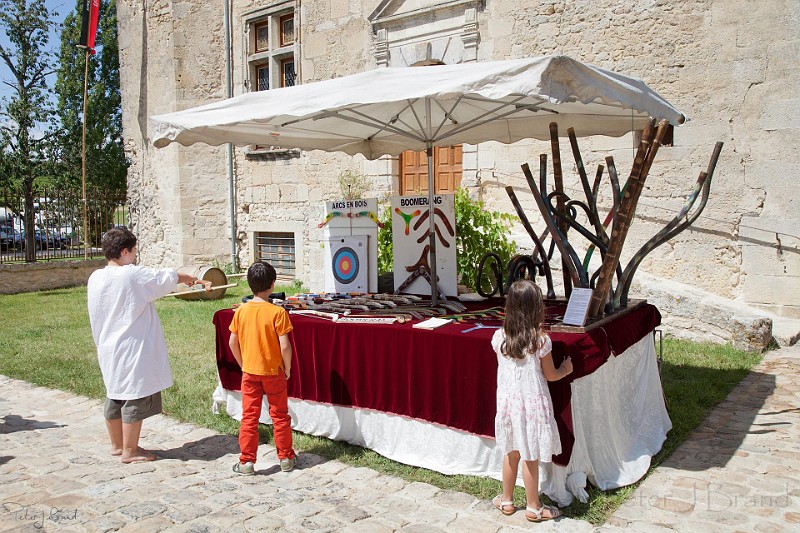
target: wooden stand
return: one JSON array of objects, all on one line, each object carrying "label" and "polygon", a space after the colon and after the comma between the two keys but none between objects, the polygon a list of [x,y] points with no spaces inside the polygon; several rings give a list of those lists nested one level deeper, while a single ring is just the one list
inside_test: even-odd
[{"label": "wooden stand", "polygon": [[611,314],[605,315],[595,319],[589,318],[584,326],[578,326],[568,325],[561,322],[555,324],[550,327],[550,331],[565,333],[586,333],[611,321],[627,314],[647,303],[647,300],[630,300],[627,307],[621,308]]}]

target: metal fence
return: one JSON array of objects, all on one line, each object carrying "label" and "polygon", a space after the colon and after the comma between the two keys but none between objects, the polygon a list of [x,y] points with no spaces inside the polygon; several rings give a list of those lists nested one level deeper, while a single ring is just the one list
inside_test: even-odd
[{"label": "metal fence", "polygon": [[32,242],[27,238],[25,214],[25,198],[21,189],[0,189],[0,263],[49,260],[95,258],[103,256],[100,246],[101,235],[111,227],[129,224],[125,191],[87,189],[86,202],[87,225],[84,231],[82,192],[50,188],[35,189],[33,195],[33,219],[34,233]]}]

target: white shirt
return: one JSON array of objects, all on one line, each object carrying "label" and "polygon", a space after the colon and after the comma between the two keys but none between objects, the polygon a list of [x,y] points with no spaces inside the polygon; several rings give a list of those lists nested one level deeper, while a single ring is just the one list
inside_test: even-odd
[{"label": "white shirt", "polygon": [[92,273],[87,284],[88,305],[91,328],[98,355],[99,363],[107,391],[107,397],[111,399],[126,400],[143,398],[167,388],[173,384],[162,327],[153,302],[158,298],[174,291],[177,286],[178,273],[170,269],[155,269],[133,265],[107,266]]}]

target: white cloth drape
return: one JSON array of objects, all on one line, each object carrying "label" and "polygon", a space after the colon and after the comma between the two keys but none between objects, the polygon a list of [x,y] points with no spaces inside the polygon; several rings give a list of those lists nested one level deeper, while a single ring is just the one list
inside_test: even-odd
[{"label": "white cloth drape", "polygon": [[[646,473],[652,456],[658,452],[672,426],[665,407],[657,366],[653,337],[649,334],[617,357],[613,356],[595,372],[572,382],[572,407],[575,442],[569,466],[563,467],[550,463],[540,463],[540,490],[563,507],[577,497],[584,502],[586,478],[602,490],[620,487],[637,481]],[[424,421],[373,410],[338,406],[289,398],[289,407],[293,429],[301,432],[349,442],[372,450],[395,461],[451,475],[460,474],[483,476],[501,479],[503,455],[492,439]],[[213,412],[225,412],[237,420],[241,420],[241,394],[218,386],[213,396]],[[261,423],[271,423],[265,400]]]}]

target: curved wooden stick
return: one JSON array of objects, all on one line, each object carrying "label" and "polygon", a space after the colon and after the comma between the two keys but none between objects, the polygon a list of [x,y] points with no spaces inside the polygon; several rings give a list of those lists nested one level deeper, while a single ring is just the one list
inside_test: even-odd
[{"label": "curved wooden stick", "polygon": [[[713,175],[723,144],[717,141],[706,172],[701,172],[693,190],[688,197],[684,205],[673,220],[647,242],[642,247],[634,256],[627,265],[615,293],[615,306],[626,306],[628,301],[628,294],[634,274],[646,255],[659,246],[676,236],[692,224],[702,212],[707,202]],[[702,192],[701,200],[696,210],[687,218],[681,222],[693,206],[701,190]]]},{"label": "curved wooden stick", "polygon": [[548,292],[548,298],[555,298],[555,294],[554,289],[551,270],[547,256],[541,241],[537,236],[526,216],[511,186],[507,186],[506,191],[510,198],[524,227],[531,237],[537,250],[542,257],[542,264],[544,269]]},{"label": "curved wooden stick", "polygon": [[[522,165],[522,170],[525,175],[540,211],[554,241],[559,249],[566,271],[568,271],[572,283],[579,287],[588,287],[588,278],[585,273],[574,250],[568,242],[565,235],[561,231],[549,211],[548,207],[543,198],[540,192],[535,186],[534,178],[527,163]],[[546,173],[546,154],[540,155],[540,174]]]},{"label": "curved wooden stick", "polygon": [[[556,192],[564,192],[563,181],[563,175],[561,163],[559,142],[558,135],[558,125],[555,121],[549,124],[549,130],[551,141],[551,148],[554,178],[554,188]],[[572,284],[572,279],[570,275],[570,270],[568,266],[568,259],[562,255],[562,271],[565,294],[567,298],[571,292]],[[559,229],[566,239],[568,228],[565,224],[563,227],[559,227]],[[557,204],[557,208],[560,212],[564,212],[565,207],[561,204]],[[547,195],[544,185],[541,190],[541,196],[543,197]],[[546,174],[540,175],[542,184],[544,184]]]}]

